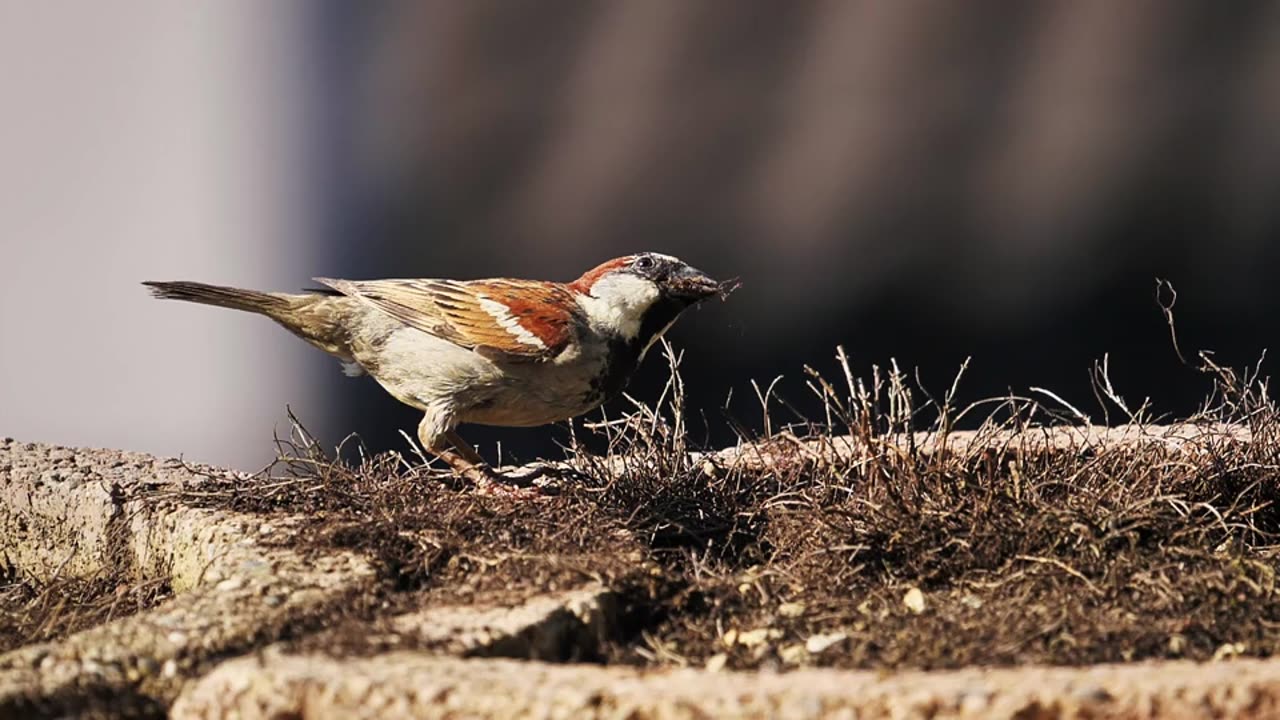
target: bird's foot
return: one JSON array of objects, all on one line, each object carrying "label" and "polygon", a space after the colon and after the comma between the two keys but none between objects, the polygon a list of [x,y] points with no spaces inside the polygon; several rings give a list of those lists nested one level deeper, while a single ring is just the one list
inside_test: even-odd
[{"label": "bird's foot", "polygon": [[515,499],[534,499],[559,494],[558,488],[546,483],[538,471],[519,473],[502,472],[485,465],[477,465],[458,472],[461,477],[468,482],[475,493],[492,497],[503,497]]},{"label": "bird's foot", "polygon": [[558,493],[558,488],[561,482],[568,480],[582,479],[584,475],[565,463],[543,462],[536,462],[521,466],[500,468],[498,473],[523,486],[536,486],[545,492]]}]

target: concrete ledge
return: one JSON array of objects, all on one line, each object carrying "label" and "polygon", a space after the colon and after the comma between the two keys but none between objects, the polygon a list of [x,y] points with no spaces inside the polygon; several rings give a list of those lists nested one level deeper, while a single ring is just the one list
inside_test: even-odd
[{"label": "concrete ledge", "polygon": [[0,448],[0,561],[8,567],[43,582],[55,577],[103,575],[125,581],[167,579],[177,596],[153,609],[72,635],[59,642],[30,645],[0,656],[0,716],[21,711],[82,712],[102,697],[135,698],[137,706],[167,705],[185,682],[224,657],[245,652],[277,638],[374,581],[376,575],[367,560],[346,552],[307,558],[273,544],[292,533],[292,519],[283,516],[265,524],[262,518],[182,507],[169,501],[139,498],[140,492],[200,479],[180,464],[140,455],[6,442]]},{"label": "concrete ledge", "polygon": [[616,631],[616,596],[604,587],[594,585],[583,589],[536,597],[514,607],[435,607],[390,618],[389,627],[400,636],[450,655],[474,657],[506,657],[563,662],[595,656]]},{"label": "concrete ledge", "polygon": [[[959,430],[946,433],[920,432],[883,436],[873,441],[876,446],[893,448],[903,453],[913,449],[925,456],[940,454],[963,455],[978,452],[1013,450],[1029,453],[1042,453],[1103,448],[1130,449],[1155,446],[1177,454],[1193,454],[1202,452],[1222,443],[1250,443],[1253,439],[1247,427],[1218,423],[1177,423],[1167,425],[1059,426],[1018,431],[999,429],[984,431]],[[800,460],[825,464],[839,464],[857,460],[876,450],[855,437],[846,435],[814,439],[800,439],[783,434],[768,442],[732,447],[700,456],[701,460],[717,465],[757,470]]]},{"label": "concrete ledge", "polygon": [[711,673],[696,670],[648,671],[493,660],[462,660],[406,653],[342,662],[320,657],[293,657],[270,653],[226,663],[187,691],[173,707],[172,717],[185,719],[266,718],[554,718],[826,718],[963,718],[1051,720],[1073,718],[1272,718],[1280,716],[1280,662],[1242,660],[1206,665],[1182,662],[1112,666],[887,673],[808,670],[785,673]]},{"label": "concrete ledge", "polygon": [[[177,596],[150,610],[77,633],[59,641],[31,645],[0,655],[0,717],[85,715],[107,707],[104,717],[162,714],[187,682],[229,658],[261,648],[281,638],[312,632],[379,579],[366,558],[347,552],[302,555],[287,547],[300,519],[284,515],[266,517],[186,507],[165,497],[179,486],[199,483],[202,477],[174,461],[106,450],[76,450],[6,440],[0,443],[0,566],[42,582],[62,577],[104,576],[127,581],[166,579]],[[442,653],[569,660],[592,655],[612,632],[612,593],[596,586],[529,600],[514,607],[432,607],[386,619],[389,627],[416,647],[430,646]]]}]

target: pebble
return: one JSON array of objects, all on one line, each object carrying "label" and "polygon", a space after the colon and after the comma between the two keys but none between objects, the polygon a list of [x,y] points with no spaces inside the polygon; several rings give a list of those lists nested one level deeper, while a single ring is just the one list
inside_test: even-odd
[{"label": "pebble", "polygon": [[778,606],[778,612],[780,616],[791,618],[799,617],[803,615],[806,609],[806,605],[801,602],[788,602]]},{"label": "pebble", "polygon": [[819,654],[847,639],[848,635],[843,632],[834,632],[830,633],[818,634],[809,637],[805,644],[805,649],[812,654]]},{"label": "pebble", "polygon": [[809,654],[804,644],[793,644],[783,647],[779,652],[779,656],[784,662],[795,665],[803,664],[809,658]]},{"label": "pebble", "polygon": [[782,636],[782,632],[774,628],[760,628],[750,631],[738,633],[736,638],[737,644],[743,645],[749,647],[760,645],[769,641],[777,639]]},{"label": "pebble", "polygon": [[243,586],[244,582],[242,578],[237,577],[233,577],[219,582],[215,585],[215,589],[220,592],[227,592],[239,589]]},{"label": "pebble", "polygon": [[921,590],[916,587],[912,587],[904,594],[903,603],[913,614],[922,614],[926,608],[925,596]]}]

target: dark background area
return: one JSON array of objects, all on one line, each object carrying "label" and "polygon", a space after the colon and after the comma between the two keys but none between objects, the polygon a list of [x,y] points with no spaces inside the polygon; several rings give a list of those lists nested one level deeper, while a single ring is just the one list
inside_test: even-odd
[{"label": "dark background area", "polygon": [[[860,374],[893,358],[941,394],[966,356],[973,358],[961,390],[967,400],[1046,386],[1100,421],[1088,369],[1107,352],[1117,389],[1135,406],[1150,396],[1155,411],[1185,415],[1205,399],[1207,380],[1179,363],[1155,299],[1155,278],[1168,278],[1180,293],[1176,311],[1184,350],[1214,349],[1224,364],[1253,364],[1270,341],[1280,294],[1273,281],[1280,217],[1280,7],[1270,3],[1044,2],[1039,3],[669,2],[329,4],[316,16],[314,56],[321,60],[315,175],[333,271],[352,276],[520,276],[567,280],[606,258],[643,249],[671,252],[717,276],[741,276],[744,286],[731,300],[686,316],[668,336],[683,350],[691,410],[708,412],[716,444],[733,439],[718,410],[732,389],[734,416],[757,428],[759,412],[748,382],[785,375],[781,394],[809,409],[803,364],[835,373],[834,348],[844,344]],[[418,418],[368,382],[336,382],[348,424],[375,447],[399,447]],[[556,432],[473,429],[467,435],[523,455],[547,451]],[[666,376],[661,358],[651,357],[630,391],[653,399]]]},{"label": "dark background area", "polygon": [[[1205,398],[1207,379],[1179,364],[1154,297],[1156,277],[1176,286],[1183,350],[1215,349],[1222,364],[1249,366],[1271,345],[1280,295],[1280,3],[1063,0],[1036,2],[645,0],[429,0],[152,2],[118,4],[12,3],[0,9],[0,268],[0,433],[31,441],[133,449],[241,468],[260,467],[274,456],[273,433],[288,433],[287,406],[329,445],[356,431],[374,448],[401,448],[419,419],[367,379],[346,380],[330,359],[259,317],[152,300],[139,282],[181,279],[273,290],[304,288],[312,277],[522,277],[569,280],[605,259],[642,250],[669,252],[719,277],[741,276],[743,289],[680,320],[670,337],[683,351],[691,411],[706,411],[716,444],[733,441],[719,410],[732,391],[732,414],[749,429],[761,426],[750,382],[784,376],[781,393],[804,407],[803,365],[835,373],[835,346],[845,346],[859,375],[894,360],[942,393],[966,356],[973,358],[960,395],[969,400],[1044,387],[1103,422],[1089,382],[1090,367],[1109,352],[1114,385],[1134,407],[1149,395],[1156,412],[1186,415]],[[551,451],[565,430],[463,429],[490,454],[496,441],[523,457]],[[666,374],[660,358],[651,356],[630,390],[652,401]]]}]

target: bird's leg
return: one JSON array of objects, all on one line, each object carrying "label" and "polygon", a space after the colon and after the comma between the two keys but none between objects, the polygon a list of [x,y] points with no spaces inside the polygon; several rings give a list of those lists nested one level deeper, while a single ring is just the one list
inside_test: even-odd
[{"label": "bird's leg", "polygon": [[475,481],[478,487],[491,491],[497,491],[503,489],[511,490],[517,488],[523,489],[533,487],[533,478],[538,477],[539,473],[517,476],[513,476],[499,472],[490,467],[473,447],[455,431],[451,430],[443,435],[453,447],[454,451],[460,458],[476,467],[481,468],[484,475],[484,481]]},{"label": "bird's leg", "polygon": [[455,474],[478,486],[484,485],[491,482],[492,471],[482,464],[477,464],[470,461],[457,451],[446,448],[430,449],[430,452],[447,464]]},{"label": "bird's leg", "polygon": [[428,411],[419,425],[418,432],[419,440],[423,448],[445,462],[455,474],[474,484],[479,485],[486,483],[490,472],[478,454],[468,445],[451,450],[449,445],[457,435],[448,427],[451,423],[448,414]]},{"label": "bird's leg", "polygon": [[444,436],[462,458],[475,465],[486,465],[486,463],[476,450],[454,430],[449,430]]},{"label": "bird's leg", "polygon": [[519,478],[509,478],[494,471],[473,448],[452,429],[447,415],[428,411],[419,427],[419,439],[424,448],[448,464],[454,473],[470,483],[480,492],[509,494],[529,492],[531,483],[524,482]]}]

